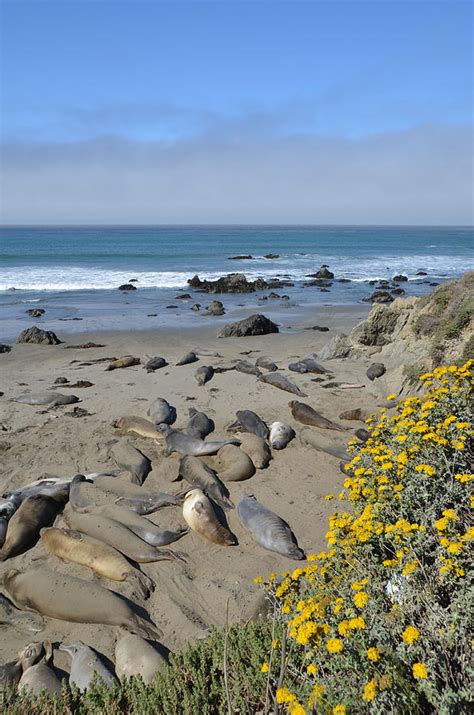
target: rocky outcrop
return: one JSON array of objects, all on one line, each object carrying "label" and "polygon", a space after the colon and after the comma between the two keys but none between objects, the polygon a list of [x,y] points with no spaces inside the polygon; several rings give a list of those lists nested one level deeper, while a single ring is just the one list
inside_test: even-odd
[{"label": "rocky outcrop", "polygon": [[318,357],[322,360],[327,360],[339,358],[344,358],[348,356],[351,350],[351,345],[348,336],[342,333],[338,333],[333,336],[329,342],[325,344],[318,354]]},{"label": "rocky outcrop", "polygon": [[40,317],[46,313],[45,309],[39,308],[32,308],[34,309],[29,309],[24,312],[34,318]]},{"label": "rocky outcrop", "polygon": [[225,310],[222,302],[217,300],[213,300],[207,308],[204,314],[216,316],[220,316],[225,314]]},{"label": "rocky outcrop", "polygon": [[255,314],[243,320],[225,325],[219,336],[220,338],[229,337],[240,337],[264,335],[272,333],[279,333],[279,328],[275,323],[265,316],[261,314]]},{"label": "rocky outcrop", "polygon": [[269,281],[259,278],[254,281],[248,281],[245,275],[241,273],[232,273],[215,280],[201,280],[197,274],[187,281],[190,287],[197,290],[208,293],[250,293],[259,290],[274,289],[294,285],[287,281],[282,281],[278,279],[273,279]]},{"label": "rocky outcrop", "polygon": [[386,290],[375,290],[371,296],[361,299],[365,302],[378,303],[389,303],[394,300],[393,296]]},{"label": "rocky outcrop", "polygon": [[136,286],[130,283],[125,283],[127,284],[123,284],[118,287],[118,290],[125,291],[133,291],[137,290]]},{"label": "rocky outcrop", "polygon": [[16,341],[18,343],[27,343],[51,345],[56,345],[62,342],[53,331],[45,331],[35,326],[33,326],[21,332]]},{"label": "rocky outcrop", "polygon": [[0,343],[0,354],[3,353],[7,353],[11,351],[11,346],[6,344]]},{"label": "rocky outcrop", "polygon": [[323,265],[316,273],[312,274],[308,274],[307,277],[318,279],[334,279],[334,273],[329,270],[329,266],[325,265]]},{"label": "rocky outcrop", "polygon": [[244,255],[240,255],[228,257],[228,260],[254,260],[254,258],[252,255],[248,254]]}]

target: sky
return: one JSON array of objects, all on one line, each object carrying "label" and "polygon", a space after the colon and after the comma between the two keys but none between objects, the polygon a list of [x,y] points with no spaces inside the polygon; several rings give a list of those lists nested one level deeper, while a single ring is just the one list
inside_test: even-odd
[{"label": "sky", "polygon": [[1,0],[1,219],[3,223],[133,223],[472,224],[472,124],[473,90],[472,3],[455,0],[222,0],[214,2],[203,0]]}]

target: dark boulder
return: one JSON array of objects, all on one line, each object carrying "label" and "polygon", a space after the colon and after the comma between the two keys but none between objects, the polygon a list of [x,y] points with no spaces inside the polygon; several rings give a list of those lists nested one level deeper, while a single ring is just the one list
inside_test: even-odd
[{"label": "dark boulder", "polygon": [[188,285],[193,288],[203,292],[216,294],[221,293],[248,293],[260,290],[280,288],[293,285],[291,283],[274,279],[267,281],[262,278],[258,278],[254,281],[248,281],[244,274],[240,273],[232,273],[215,280],[202,280],[196,275],[191,279],[188,280]]},{"label": "dark boulder", "polygon": [[175,300],[187,300],[192,299],[192,296],[188,293],[184,293],[176,296],[175,295]]},{"label": "dark boulder", "polygon": [[45,331],[35,326],[24,330],[18,337],[16,343],[30,343],[37,344],[56,345],[62,342],[53,331]]},{"label": "dark boulder", "polygon": [[118,290],[125,291],[133,291],[137,290],[136,286],[130,283],[126,283],[128,284],[123,284],[118,287]]},{"label": "dark boulder", "polygon": [[416,273],[417,276],[424,276],[428,275],[428,273],[422,270],[421,270]]},{"label": "dark boulder", "polygon": [[334,273],[329,270],[327,265],[323,265],[317,272],[313,274],[310,274],[306,277],[309,277],[319,279],[334,279]]},{"label": "dark boulder", "polygon": [[256,336],[279,332],[278,326],[265,316],[261,314],[255,314],[243,320],[233,323],[225,325],[218,337],[235,337]]},{"label": "dark boulder", "polygon": [[366,373],[367,376],[371,381],[384,375],[386,371],[386,369],[383,363],[372,363],[369,367]]},{"label": "dark boulder", "polygon": [[403,295],[405,294],[405,290],[402,288],[398,287],[396,288],[392,288],[390,289],[392,294],[395,295]]},{"label": "dark boulder", "polygon": [[265,257],[263,258],[268,259],[276,259],[280,258],[280,255],[276,254],[272,254],[270,253],[263,256]]},{"label": "dark boulder", "polygon": [[211,315],[216,316],[220,316],[225,314],[225,310],[223,305],[222,302],[217,300],[213,300],[207,308],[205,313]]},{"label": "dark boulder", "polygon": [[376,290],[371,296],[361,299],[365,302],[378,303],[389,303],[394,300],[393,296],[386,290]]},{"label": "dark boulder", "polygon": [[408,277],[404,275],[400,274],[395,276],[394,276],[392,280],[395,282],[404,282],[408,281]]},{"label": "dark boulder", "polygon": [[24,312],[32,317],[36,318],[40,317],[46,313],[45,309],[39,308],[32,308],[34,309],[29,309]]},{"label": "dark boulder", "polygon": [[0,354],[3,353],[7,353],[11,351],[11,346],[6,344],[0,343]]},{"label": "dark boulder", "polygon": [[228,257],[228,260],[254,260],[254,258],[252,255],[246,254],[248,255],[240,255]]}]

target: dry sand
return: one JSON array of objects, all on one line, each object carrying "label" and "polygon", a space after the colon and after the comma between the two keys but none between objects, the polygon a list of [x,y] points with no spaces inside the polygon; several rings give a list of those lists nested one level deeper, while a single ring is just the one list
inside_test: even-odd
[{"label": "dry sand", "polygon": [[[290,523],[301,547],[308,553],[324,549],[327,517],[333,506],[324,495],[339,492],[343,481],[338,459],[299,443],[302,426],[293,421],[288,403],[294,396],[234,370],[218,374],[204,386],[198,386],[193,374],[199,365],[228,365],[237,358],[253,361],[262,354],[268,356],[309,396],[303,400],[336,422],[341,411],[357,406],[375,408],[387,390],[384,377],[372,384],[364,375],[370,360],[365,358],[326,361],[336,381],[361,382],[366,387],[357,390],[323,389],[317,375],[289,373],[287,363],[319,350],[337,330],[346,333],[367,314],[367,306],[328,309],[307,325],[317,323],[330,326],[330,332],[322,333],[300,327],[292,332],[253,338],[217,339],[215,329],[166,333],[127,332],[73,337],[60,346],[15,345],[10,353],[1,355],[0,440],[0,492],[19,487],[48,474],[62,476],[112,469],[116,466],[108,455],[108,443],[119,436],[110,423],[112,418],[123,415],[145,415],[149,404],[154,397],[164,397],[177,408],[178,418],[174,427],[185,428],[190,406],[204,411],[215,420],[216,430],[210,439],[227,438],[226,426],[234,420],[236,409],[254,409],[268,424],[278,419],[290,422],[298,435],[285,450],[274,452],[269,468],[259,471],[247,482],[227,483],[234,503],[249,492]],[[186,642],[205,637],[210,625],[224,625],[228,600],[230,621],[246,619],[258,592],[253,577],[295,568],[298,563],[259,548],[240,523],[235,509],[229,513],[229,523],[240,544],[227,548],[211,544],[192,532],[170,547],[186,554],[186,564],[167,562],[143,565],[142,570],[156,581],[156,590],[147,602],[140,598],[128,584],[103,581],[103,585],[127,596],[144,609],[164,632],[163,644],[172,651],[181,648]],[[45,629],[36,635],[0,624],[0,664],[9,660],[31,640],[61,640],[80,639],[112,659],[117,628],[45,619]],[[23,392],[47,391],[61,375],[73,383],[80,379],[95,383],[87,389],[58,388],[61,392],[77,394],[90,416],[75,418],[70,415],[74,404],[49,410],[8,401]],[[145,483],[147,488],[177,493],[188,485],[171,481],[177,472],[177,455],[165,459],[161,444],[129,436],[130,441],[151,459],[153,468]],[[92,581],[91,571],[47,555],[41,543],[25,554],[0,564],[0,574],[10,568],[26,569],[46,563],[50,568]],[[81,367],[80,362],[125,355],[166,357],[169,366],[148,375],[141,365],[106,373],[104,362]],[[184,525],[180,507],[167,507],[150,516],[162,528]],[[185,352],[198,346],[218,351],[223,358],[201,357],[198,363],[178,367],[174,365]],[[310,428],[336,445],[343,445],[363,423],[346,421],[347,434]],[[65,349],[65,345],[91,340],[107,345],[99,349]],[[55,664],[62,668],[68,665],[67,657],[55,650]],[[129,480],[125,472],[117,478]]]}]

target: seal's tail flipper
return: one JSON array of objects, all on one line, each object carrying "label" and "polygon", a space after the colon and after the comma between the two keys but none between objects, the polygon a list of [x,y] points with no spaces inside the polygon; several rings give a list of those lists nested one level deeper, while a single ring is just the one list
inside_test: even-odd
[{"label": "seal's tail flipper", "polygon": [[133,622],[124,626],[129,630],[129,631],[145,639],[158,640],[163,636],[163,631],[154,624],[135,614],[134,615]]}]

